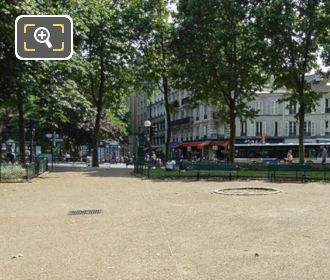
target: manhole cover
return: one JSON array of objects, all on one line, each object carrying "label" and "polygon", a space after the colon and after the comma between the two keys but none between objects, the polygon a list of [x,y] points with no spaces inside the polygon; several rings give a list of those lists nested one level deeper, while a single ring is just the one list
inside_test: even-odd
[{"label": "manhole cover", "polygon": [[92,210],[78,210],[70,211],[69,210],[68,215],[88,215],[101,214],[102,212],[102,210],[100,209],[96,209]]},{"label": "manhole cover", "polygon": [[248,196],[249,195],[263,195],[276,194],[281,192],[281,191],[271,188],[254,188],[244,187],[242,188],[228,188],[217,190],[213,192],[214,194],[233,195],[244,195]]}]

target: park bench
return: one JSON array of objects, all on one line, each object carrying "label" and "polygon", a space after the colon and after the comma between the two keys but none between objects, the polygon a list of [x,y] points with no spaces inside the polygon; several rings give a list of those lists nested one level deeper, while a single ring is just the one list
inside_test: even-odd
[{"label": "park bench", "polygon": [[231,180],[233,176],[238,177],[238,167],[232,165],[226,164],[221,164],[201,163],[196,163],[192,164],[187,167],[187,171],[197,171],[196,176],[198,181],[202,175],[204,177],[209,177],[214,176],[221,177],[228,176],[229,180]]},{"label": "park bench", "polygon": [[275,181],[275,180],[280,178],[287,179],[295,179],[297,182],[300,178],[302,182],[306,182],[307,176],[306,177],[306,172],[310,169],[309,167],[305,165],[295,164],[288,164],[282,165],[284,164],[280,165],[269,165],[268,168],[268,177],[271,181]]}]

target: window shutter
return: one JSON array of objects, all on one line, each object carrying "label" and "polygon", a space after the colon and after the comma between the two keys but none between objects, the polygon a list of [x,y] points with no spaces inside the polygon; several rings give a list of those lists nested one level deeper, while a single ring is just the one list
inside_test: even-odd
[{"label": "window shutter", "polygon": [[315,136],[316,134],[316,127],[315,122],[311,122],[311,136]]},{"label": "window shutter", "polygon": [[289,122],[287,122],[289,121],[285,122],[285,136],[289,136]]},{"label": "window shutter", "polygon": [[273,121],[271,124],[271,136],[275,136],[275,124]]},{"label": "window shutter", "polygon": [[263,128],[262,126],[262,132],[267,134],[268,135],[267,127],[267,123],[265,121],[263,122],[262,123]]}]

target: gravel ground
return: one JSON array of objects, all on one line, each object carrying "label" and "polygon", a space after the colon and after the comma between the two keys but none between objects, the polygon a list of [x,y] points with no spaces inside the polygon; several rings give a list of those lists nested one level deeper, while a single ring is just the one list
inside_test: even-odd
[{"label": "gravel ground", "polygon": [[[119,280],[222,279],[266,280],[277,279],[330,279],[330,184],[316,183],[303,184],[285,183],[276,184],[260,181],[213,182],[207,181],[148,181],[130,176],[131,168],[101,169],[58,168],[56,172],[50,173],[29,183],[11,184],[0,184],[0,280],[76,280],[112,279]],[[230,196],[211,193],[216,190],[229,187],[270,187],[282,190],[280,194],[257,196]],[[70,210],[102,209],[102,213],[95,215],[67,215]]]}]

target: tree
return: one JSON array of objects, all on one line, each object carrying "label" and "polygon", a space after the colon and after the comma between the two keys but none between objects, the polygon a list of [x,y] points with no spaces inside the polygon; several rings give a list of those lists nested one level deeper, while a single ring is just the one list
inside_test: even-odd
[{"label": "tree", "polygon": [[180,81],[181,87],[190,91],[195,99],[205,101],[217,107],[221,118],[230,128],[230,140],[229,161],[234,163],[235,151],[235,122],[236,118],[242,119],[253,118],[257,112],[247,106],[248,102],[254,99],[257,90],[261,90],[267,78],[263,73],[262,64],[264,42],[257,40],[257,27],[255,21],[255,12],[258,6],[258,1],[248,0],[240,1],[182,0],[178,4],[177,27],[177,37],[175,43],[177,52],[176,56],[180,63],[181,77]]},{"label": "tree", "polygon": [[133,76],[132,77],[131,61],[134,50],[129,35],[130,33],[127,27],[124,18],[128,6],[130,1],[83,1],[84,5],[78,13],[83,17],[81,30],[84,30],[84,34],[81,47],[78,51],[81,56],[88,61],[90,67],[88,72],[83,81],[85,86],[87,97],[92,104],[96,111],[93,133],[93,144],[92,142],[93,153],[92,166],[98,167],[98,147],[100,139],[100,131],[102,120],[105,116],[104,111],[111,108],[115,112],[120,106],[131,89]]},{"label": "tree", "polygon": [[31,14],[35,12],[35,5],[34,1],[16,1],[18,0],[10,1],[7,0],[0,3],[0,32],[1,36],[0,49],[0,75],[1,97],[5,105],[15,108],[18,114],[20,160],[23,164],[25,161],[25,134],[24,107],[28,97],[34,89],[36,84],[33,75],[38,67],[37,63],[26,61],[20,61],[15,57],[14,26],[15,19],[18,15],[25,14]]},{"label": "tree", "polygon": [[169,157],[170,144],[171,138],[171,105],[169,101],[169,97],[174,85],[174,71],[176,67],[176,63],[173,52],[172,40],[173,38],[173,24],[171,21],[171,17],[170,4],[174,1],[164,0],[150,0],[146,1],[142,1],[136,8],[140,11],[134,26],[135,33],[139,35],[136,45],[141,55],[140,63],[141,83],[147,82],[152,88],[156,85],[164,96],[164,102],[166,114],[167,130],[167,134],[165,146],[165,160],[167,161]]},{"label": "tree", "polygon": [[[280,87],[285,86],[288,92],[282,101],[288,101],[292,104],[298,104],[299,108],[296,116],[299,124],[299,163],[304,163],[305,152],[304,151],[304,136],[305,114],[310,111],[314,110],[319,100],[320,96],[306,80],[306,74],[314,69],[318,69],[317,61],[317,57],[322,50],[323,45],[326,52],[329,46],[329,1],[317,0],[272,0],[265,3],[257,17],[257,22],[261,32],[261,37],[267,45],[267,50],[268,58],[267,63],[272,67],[268,68],[274,77],[274,87]],[[323,57],[327,57],[325,51]]]}]

